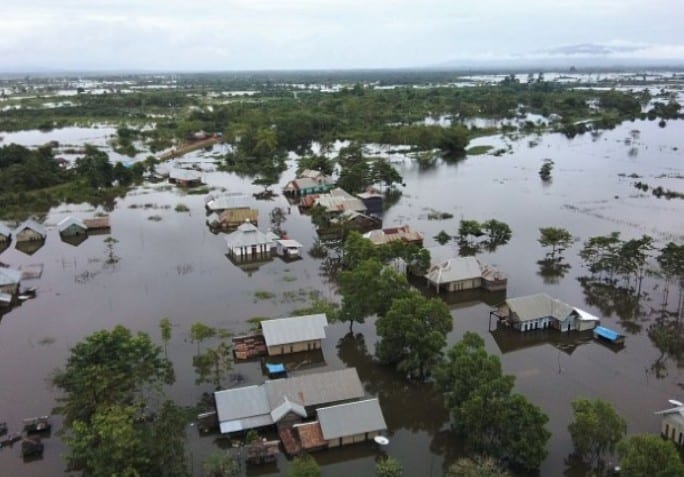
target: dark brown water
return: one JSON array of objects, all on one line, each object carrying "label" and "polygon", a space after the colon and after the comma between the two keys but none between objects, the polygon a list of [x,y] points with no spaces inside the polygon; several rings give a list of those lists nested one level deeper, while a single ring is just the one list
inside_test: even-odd
[{"label": "dark brown water", "polygon": [[[557,336],[553,333],[524,336],[489,330],[488,312],[498,297],[484,301],[476,294],[449,299],[455,326],[448,340],[453,343],[468,330],[484,335],[489,351],[500,355],[506,372],[517,375],[516,389],[549,414],[552,436],[540,475],[575,475],[565,464],[572,445],[566,429],[571,415],[570,402],[576,395],[608,399],[629,422],[629,432],[658,432],[659,422],[653,411],[666,407],[668,398],[681,399],[682,371],[666,359],[664,377],[657,378],[650,368],[661,354],[646,335],[647,313],[628,320],[631,309],[622,309],[619,317],[605,298],[588,298],[577,278],[587,274],[577,259],[580,242],[565,254],[572,268],[556,283],[546,283],[536,262],[545,255],[537,240],[539,226],[563,226],[582,239],[619,230],[625,239],[651,233],[661,245],[668,240],[684,241],[684,201],[659,199],[632,187],[634,180],[618,175],[636,173],[649,184],[684,192],[682,153],[684,122],[669,122],[665,129],[652,122],[628,123],[595,139],[588,135],[571,140],[558,135],[541,136],[536,147],[529,148],[529,137],[510,141],[512,152],[499,157],[481,156],[423,171],[407,160],[398,164],[407,184],[402,199],[385,216],[385,226],[407,223],[426,234],[426,246],[436,245],[432,237],[442,229],[455,234],[460,218],[504,220],[514,229],[511,243],[481,257],[509,274],[508,297],[543,291],[600,316],[604,325],[627,332],[626,348],[618,352],[589,340]],[[190,360],[196,348],[187,337],[191,322],[200,321],[238,333],[250,328],[246,321],[253,316],[285,317],[294,309],[306,305],[306,293],[316,289],[325,297],[334,298],[334,289],[320,274],[320,261],[307,257],[291,264],[275,259],[254,270],[241,270],[226,258],[224,240],[206,229],[203,197],[190,195],[159,185],[149,185],[119,201],[111,216],[114,252],[121,260],[109,266],[105,236],[92,236],[78,246],[63,243],[52,226],[46,244],[30,256],[11,248],[1,253],[0,260],[13,265],[44,263],[43,277],[23,284],[38,287],[39,296],[6,314],[0,324],[0,416],[14,431],[23,417],[50,413],[56,395],[46,382],[52,370],[65,362],[70,347],[91,332],[119,324],[159,337],[158,320],[167,315],[175,325],[168,355],[174,360],[178,382],[167,391],[180,404],[194,404],[209,385],[196,386]],[[375,458],[385,453],[396,457],[405,467],[407,475],[441,475],[445,466],[458,456],[463,445],[448,432],[448,415],[429,386],[410,383],[372,361],[376,338],[372,318],[349,334],[346,324],[330,326],[319,369],[355,366],[369,395],[379,396],[389,429],[391,444],[379,450],[373,443],[316,453],[326,476],[371,475]],[[24,463],[19,456],[19,447],[0,449],[0,476],[60,476],[65,468],[63,446],[53,432],[42,460]],[[260,209],[260,228],[268,226],[268,214],[274,206],[288,207],[281,196],[270,202],[254,201],[250,181],[224,172],[207,174],[210,185],[227,188],[237,201]],[[312,223],[293,208],[282,228],[308,249],[315,239]],[[197,476],[203,459],[216,447],[215,436],[199,437],[194,427],[189,427],[189,446]],[[258,362],[235,366],[250,385],[263,381]],[[87,217],[86,207],[70,206],[54,210],[46,221],[53,226],[70,211]],[[546,157],[554,159],[553,182],[544,186],[536,173]],[[283,458],[275,466],[250,469],[249,475],[277,475],[285,471],[288,462]],[[661,297],[662,285],[650,278],[644,286],[654,303]],[[454,213],[454,220],[430,221],[426,216],[431,209]],[[501,147],[501,138],[482,138],[477,142]],[[257,290],[272,292],[276,297],[264,300],[254,297]],[[631,145],[624,144],[633,128],[641,131]],[[191,213],[174,212],[177,203],[188,205]],[[290,171],[282,176],[283,184],[294,175]],[[161,222],[147,220],[159,214]]]}]

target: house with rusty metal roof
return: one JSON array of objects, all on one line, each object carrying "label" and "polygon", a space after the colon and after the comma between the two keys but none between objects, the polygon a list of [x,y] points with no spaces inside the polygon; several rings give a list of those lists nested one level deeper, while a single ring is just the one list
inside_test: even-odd
[{"label": "house with rusty metal roof", "polygon": [[393,241],[400,240],[404,242],[417,245],[422,246],[423,242],[423,234],[417,231],[411,230],[410,225],[403,225],[403,226],[374,230],[366,233],[363,237],[367,238],[376,245],[382,245]]}]

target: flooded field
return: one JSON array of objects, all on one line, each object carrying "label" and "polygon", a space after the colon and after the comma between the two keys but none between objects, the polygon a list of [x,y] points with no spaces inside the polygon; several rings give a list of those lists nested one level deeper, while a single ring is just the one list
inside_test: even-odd
[{"label": "flooded field", "polygon": [[[522,336],[495,329],[488,312],[501,296],[464,295],[447,297],[455,325],[448,342],[453,344],[468,330],[483,335],[489,351],[500,355],[505,371],[516,376],[516,389],[549,414],[549,454],[538,475],[583,475],[565,464],[572,447],[567,428],[571,415],[570,401],[576,396],[599,397],[609,401],[628,422],[630,433],[658,433],[660,420],[652,413],[667,405],[667,398],[681,399],[684,375],[674,361],[663,360],[646,333],[651,318],[647,311],[631,317],[600,298],[588,295],[578,278],[588,275],[577,255],[584,239],[618,230],[625,239],[650,234],[658,244],[684,240],[684,200],[659,198],[633,187],[636,180],[684,193],[684,121],[669,121],[663,129],[655,122],[635,121],[595,136],[587,134],[571,140],[557,134],[517,138],[484,137],[470,143],[508,149],[502,156],[482,155],[425,169],[399,153],[391,157],[406,182],[402,198],[384,216],[384,226],[407,224],[425,234],[425,246],[437,245],[433,237],[442,230],[455,235],[460,218],[508,222],[514,233],[510,243],[481,257],[507,273],[509,298],[543,291],[601,317],[602,323],[627,335],[625,348],[617,352],[582,336],[561,337],[551,332]],[[67,215],[92,216],[89,206],[67,205],[52,210],[46,220],[49,230],[46,244],[30,256],[11,247],[0,254],[0,261],[14,266],[44,264],[42,277],[22,284],[37,287],[39,295],[1,317],[0,331],[0,419],[15,428],[24,417],[46,414],[55,406],[55,392],[47,383],[52,370],[65,362],[70,348],[87,334],[119,324],[151,334],[160,343],[158,321],[167,315],[175,325],[168,351],[176,369],[177,381],[167,392],[179,404],[194,405],[210,385],[195,386],[192,358],[196,346],[189,341],[190,324],[199,321],[237,333],[249,330],[249,317],[281,317],[308,304],[311,291],[336,300],[335,289],[321,274],[321,262],[306,255],[303,260],[287,263],[276,258],[257,267],[239,268],[227,258],[223,237],[207,230],[203,195],[189,195],[166,184],[146,184],[119,200],[110,215],[115,263],[108,263],[107,235],[95,235],[76,246],[61,241],[54,224]],[[462,444],[449,431],[448,415],[431,386],[412,383],[372,360],[376,338],[372,318],[349,333],[347,324],[330,325],[322,352],[324,361],[308,364],[314,370],[356,367],[369,397],[378,395],[389,430],[390,445],[380,448],[368,443],[313,454],[327,476],[371,475],[376,457],[384,453],[398,458],[408,476],[438,476],[461,452]],[[0,449],[0,475],[58,477],[65,471],[64,446],[53,431],[42,460],[24,463],[17,447]],[[579,241],[565,254],[571,270],[555,281],[541,275],[537,262],[546,253],[537,242],[539,227],[565,226]],[[273,207],[289,208],[282,195],[271,201],[255,201],[251,179],[221,172],[205,172],[204,178],[211,188],[224,189],[238,204],[259,208],[259,228],[266,230]],[[316,234],[309,218],[292,207],[282,229],[309,249]],[[219,445],[215,435],[200,437],[194,427],[188,427],[189,443],[195,475],[200,475],[201,461]],[[244,384],[259,384],[264,380],[258,362],[235,365],[235,371],[245,378]],[[662,284],[650,277],[645,283],[644,311],[652,309],[661,297]],[[281,475],[289,463],[282,457],[275,466],[248,468],[247,475]],[[546,157],[555,161],[551,183],[542,183],[537,172]],[[112,132],[101,130],[72,139],[101,141]],[[453,220],[428,220],[429,211],[453,213]],[[296,167],[293,160],[281,179],[281,186],[294,177]],[[35,138],[5,135],[4,145],[21,137],[27,145]],[[652,368],[656,361],[666,367],[656,375]],[[177,204],[185,204],[191,212],[175,212]]]}]

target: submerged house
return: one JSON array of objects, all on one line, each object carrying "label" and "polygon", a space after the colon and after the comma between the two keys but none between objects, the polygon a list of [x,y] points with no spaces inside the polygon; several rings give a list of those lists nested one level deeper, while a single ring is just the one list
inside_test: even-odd
[{"label": "submerged house", "polygon": [[22,271],[9,268],[0,267],[0,303],[5,304],[10,304],[15,296],[18,292],[20,283],[22,276]]},{"label": "submerged house", "polygon": [[684,446],[684,406],[677,405],[675,407],[656,412],[654,414],[662,416],[661,425],[661,432],[662,436],[678,445],[680,447]]},{"label": "submerged house", "polygon": [[225,209],[218,214],[216,227],[225,230],[232,230],[247,222],[248,222],[254,225],[258,225],[258,219],[259,211],[256,209],[252,209],[248,207],[234,207]]},{"label": "submerged house", "polygon": [[276,355],[321,349],[322,340],[326,338],[325,329],[328,325],[326,314],[315,314],[305,316],[284,318],[261,321],[261,326],[267,349],[269,355]]},{"label": "submerged house", "polygon": [[286,259],[292,259],[301,258],[302,256],[303,245],[296,240],[288,239],[279,239],[275,241],[277,255]]},{"label": "submerged house", "polygon": [[384,209],[384,195],[380,193],[372,191],[369,191],[357,194],[357,195],[362,201],[366,208],[368,214],[379,215],[383,213]]},{"label": "submerged house", "polygon": [[444,290],[450,292],[481,288],[490,291],[498,291],[505,290],[507,286],[507,279],[503,274],[493,267],[482,263],[474,257],[456,257],[441,261],[433,262],[427,274],[425,275],[428,281],[437,291]]},{"label": "submerged house", "polygon": [[291,181],[284,187],[283,191],[286,196],[295,197],[301,197],[307,195],[325,193],[331,190],[335,187],[334,181],[328,176],[319,171],[306,169],[298,177]]},{"label": "submerged house", "polygon": [[109,216],[105,215],[88,219],[84,219],[83,222],[87,228],[88,234],[104,234],[109,233],[111,228],[110,223]]},{"label": "submerged house", "polygon": [[0,224],[0,247],[1,249],[3,244],[7,244],[11,241],[12,233],[11,229],[5,225],[1,223]]},{"label": "submerged house", "polygon": [[202,184],[202,176],[200,172],[192,170],[186,169],[176,168],[172,168],[169,172],[169,182],[177,185],[183,187],[190,187],[197,186]]},{"label": "submerged house", "polygon": [[214,393],[220,430],[224,434],[274,425],[287,419],[290,423],[313,415],[315,408],[327,405],[358,399],[364,396],[364,391],[355,368],[348,368],[341,370],[324,372],[273,380],[267,380],[264,384],[224,390]]},{"label": "submerged house", "polygon": [[15,230],[16,242],[31,242],[44,241],[47,235],[47,231],[42,225],[31,219],[29,219],[23,223]]},{"label": "submerged house", "polygon": [[256,226],[246,221],[233,232],[225,237],[229,257],[235,260],[249,260],[270,259],[275,240],[279,237],[272,233],[264,233],[258,230]]},{"label": "submerged house", "polygon": [[498,310],[491,313],[506,322],[516,330],[524,332],[539,329],[553,328],[562,332],[573,331],[584,331],[594,329],[599,322],[599,318],[583,310],[571,306],[544,293],[527,296],[507,299]]},{"label": "submerged house", "polygon": [[340,188],[334,188],[328,194],[311,195],[304,198],[300,203],[301,208],[308,208],[318,206],[323,207],[327,213],[333,216],[348,212],[357,212],[365,214],[367,210],[362,200],[355,196]]},{"label": "submerged house", "polygon": [[419,232],[411,230],[409,224],[397,227],[389,228],[378,230],[373,230],[365,234],[364,237],[369,239],[376,245],[382,245],[396,240],[400,240],[406,243],[415,244],[422,247],[423,243],[423,234]]},{"label": "submerged house", "polygon": [[83,220],[70,216],[61,220],[57,225],[60,236],[65,237],[70,237],[85,236],[87,233],[87,227]]},{"label": "submerged house", "polygon": [[323,439],[328,447],[336,447],[370,440],[379,435],[387,428],[378,399],[375,398],[316,409]]},{"label": "submerged house", "polygon": [[208,211],[213,212],[221,212],[227,209],[233,208],[235,204],[234,203],[234,199],[224,196],[215,197],[211,196],[208,196],[205,202],[205,207]]}]

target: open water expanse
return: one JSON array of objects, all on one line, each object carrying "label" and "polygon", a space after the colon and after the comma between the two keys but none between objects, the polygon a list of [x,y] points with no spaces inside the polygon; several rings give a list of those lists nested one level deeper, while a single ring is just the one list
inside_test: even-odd
[{"label": "open water expanse", "polygon": [[[652,320],[650,310],[660,303],[663,284],[651,277],[645,281],[642,311],[636,316],[617,304],[586,293],[578,278],[588,274],[577,255],[584,239],[618,230],[625,239],[651,234],[660,247],[670,240],[684,241],[684,200],[658,198],[633,186],[636,180],[684,193],[684,121],[671,121],[662,129],[656,122],[635,121],[593,137],[589,134],[572,139],[556,134],[516,138],[482,137],[470,145],[489,144],[509,151],[501,156],[485,155],[423,169],[402,154],[388,154],[406,181],[401,200],[386,212],[383,226],[408,224],[425,234],[425,246],[437,245],[432,237],[442,230],[455,235],[460,218],[483,220],[494,218],[508,223],[514,232],[511,243],[478,257],[504,271],[509,277],[508,297],[544,292],[599,316],[603,324],[627,335],[625,348],[616,352],[585,335],[565,337],[550,331],[524,335],[490,331],[489,310],[504,297],[473,294],[447,297],[455,324],[448,343],[454,343],[468,330],[482,334],[490,352],[500,355],[505,371],[516,376],[516,389],[549,414],[549,453],[539,472],[541,476],[582,475],[566,463],[572,448],[567,426],[571,418],[570,400],[578,396],[607,399],[628,422],[630,433],[658,433],[660,420],[652,412],[666,407],[670,398],[682,400],[684,376],[674,360],[663,358],[645,331]],[[238,333],[248,331],[250,316],[282,317],[307,304],[309,291],[317,290],[327,299],[336,299],[335,289],[320,272],[322,261],[308,257],[288,264],[277,258],[254,269],[243,270],[227,259],[223,236],[212,234],[205,225],[204,196],[184,193],[165,184],[146,184],[119,200],[110,214],[116,264],[107,265],[106,235],[91,236],[77,247],[61,241],[54,224],[67,215],[92,216],[95,211],[86,206],[68,205],[52,210],[45,221],[50,230],[45,245],[30,256],[11,247],[0,254],[0,260],[12,266],[44,264],[42,277],[22,284],[38,287],[38,296],[9,311],[0,321],[0,417],[14,432],[24,417],[51,413],[57,395],[47,382],[53,369],[64,364],[70,348],[91,332],[121,324],[159,339],[158,320],[167,315],[175,325],[168,352],[175,365],[177,381],[167,392],[178,404],[193,405],[211,385],[195,385],[191,360],[196,347],[189,340],[189,326],[197,320]],[[369,396],[379,396],[391,443],[381,449],[370,443],[315,453],[326,477],[373,475],[374,459],[385,452],[401,461],[407,476],[438,476],[458,456],[463,445],[449,432],[448,415],[430,385],[413,383],[374,362],[374,319],[369,319],[349,334],[347,324],[330,325],[322,352],[324,362],[304,362],[302,371],[356,367]],[[0,476],[64,476],[66,450],[53,429],[42,460],[23,462],[18,447],[0,449]],[[540,275],[538,262],[546,253],[537,242],[539,227],[564,226],[579,240],[565,255],[572,268],[555,282]],[[259,208],[260,229],[267,229],[272,208],[289,206],[281,195],[272,201],[255,201],[250,179],[223,172],[207,172],[204,177],[211,187],[225,188],[238,204]],[[309,249],[316,234],[309,218],[293,207],[282,229]],[[195,426],[188,427],[188,443],[196,475],[200,475],[201,461],[218,446],[215,435],[199,437]],[[247,385],[264,381],[258,362],[235,365]],[[276,465],[246,469],[249,475],[279,475],[285,472],[289,462],[282,456]],[[554,160],[553,181],[544,185],[537,173],[545,157]],[[427,220],[430,210],[453,213],[454,219],[439,221]],[[281,186],[294,177],[294,161],[281,177]],[[190,207],[189,214],[173,211],[179,202]],[[258,299],[255,291],[269,291],[274,298]],[[665,364],[658,377],[653,370],[654,363]],[[147,219],[157,214],[161,221]]]}]

